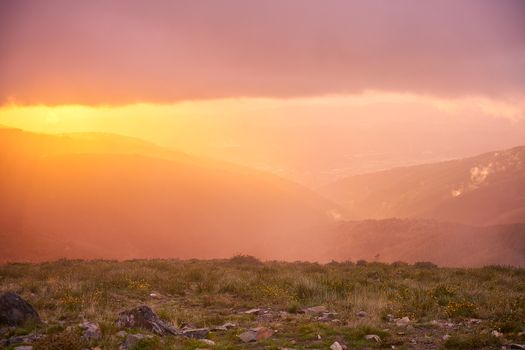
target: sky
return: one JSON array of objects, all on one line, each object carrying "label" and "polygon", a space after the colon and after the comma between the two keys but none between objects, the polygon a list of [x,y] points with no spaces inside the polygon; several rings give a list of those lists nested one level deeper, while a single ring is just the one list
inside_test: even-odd
[{"label": "sky", "polygon": [[240,0],[191,1],[137,0],[86,1],[50,0],[3,0],[0,5],[0,124],[44,132],[111,132],[142,138],[173,148],[266,169],[308,184],[320,185],[341,176],[397,166],[466,156],[525,143],[525,2],[519,0],[359,1],[268,0],[259,2]]}]

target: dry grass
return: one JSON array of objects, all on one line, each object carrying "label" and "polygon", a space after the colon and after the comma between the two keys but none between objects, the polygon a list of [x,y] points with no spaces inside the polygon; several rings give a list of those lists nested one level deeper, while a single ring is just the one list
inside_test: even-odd
[{"label": "dry grass", "polygon": [[[113,322],[118,311],[145,303],[153,307],[162,318],[178,325],[190,323],[198,327],[210,327],[230,320],[239,324],[241,328],[224,334],[211,336],[218,342],[217,349],[247,348],[235,337],[243,328],[264,324],[280,331],[268,342],[248,346],[252,348],[307,347],[324,347],[337,338],[351,346],[363,346],[363,333],[381,333],[386,340],[383,344],[365,344],[375,347],[405,344],[422,335],[417,326],[400,339],[394,331],[385,333],[380,330],[393,327],[385,321],[388,314],[398,317],[408,316],[419,325],[427,324],[433,320],[448,320],[459,325],[471,318],[481,318],[483,323],[476,327],[447,331],[456,336],[445,343],[435,335],[436,343],[449,347],[461,347],[469,339],[476,339],[476,332],[489,333],[493,328],[506,332],[509,340],[520,341],[519,332],[523,331],[525,316],[525,270],[511,267],[487,267],[479,269],[444,269],[425,264],[419,265],[367,263],[332,263],[324,265],[309,263],[260,262],[254,258],[241,256],[227,260],[207,261],[143,260],[119,262],[109,261],[61,261],[39,264],[11,264],[0,266],[0,290],[17,292],[30,301],[48,323],[44,332],[58,325],[75,325],[84,320],[99,322],[104,329],[104,337],[100,344],[105,349],[116,348],[118,343],[112,333],[116,332]],[[318,322],[310,316],[295,313],[303,308],[322,304],[338,314],[338,322]],[[238,312],[252,307],[271,308],[276,314],[280,311],[292,312],[287,318],[259,319]],[[195,349],[195,341],[174,339],[153,342],[145,348]],[[368,315],[363,318],[355,317],[357,311],[365,311]],[[488,339],[489,348],[500,341]],[[157,293],[159,297],[151,298],[149,293]]]}]

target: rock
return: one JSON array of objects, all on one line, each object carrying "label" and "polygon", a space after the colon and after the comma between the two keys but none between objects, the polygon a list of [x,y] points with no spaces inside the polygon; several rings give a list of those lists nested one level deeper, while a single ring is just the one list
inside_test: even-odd
[{"label": "rock", "polygon": [[230,329],[236,328],[237,326],[236,324],[229,322],[226,323],[220,326],[218,326],[211,328],[211,331],[226,331]]},{"label": "rock", "polygon": [[264,327],[256,327],[258,328],[253,328],[239,335],[239,337],[244,343],[259,341],[267,339],[273,335],[274,331],[268,328]]},{"label": "rock", "polygon": [[328,311],[328,309],[324,306],[317,306],[313,307],[310,307],[303,310],[304,313],[311,314],[318,314],[327,313]]},{"label": "rock", "polygon": [[373,340],[378,343],[382,342],[381,341],[380,337],[378,335],[372,334],[370,335],[366,335],[365,338],[367,340]]},{"label": "rock", "polygon": [[35,333],[30,333],[30,334],[18,336],[13,336],[7,339],[5,339],[0,341],[0,345],[6,347],[15,344],[28,343],[32,343],[38,340],[43,337],[43,335]]},{"label": "rock", "polygon": [[0,325],[16,326],[20,326],[29,321],[41,322],[39,316],[35,309],[26,301],[17,294],[9,292],[0,295]]},{"label": "rock", "polygon": [[360,311],[356,313],[356,316],[362,318],[366,317],[368,314],[364,311]]},{"label": "rock", "polygon": [[118,317],[116,323],[117,327],[121,328],[144,329],[149,330],[161,336],[170,335],[178,335],[179,333],[175,328],[162,320],[158,316],[152,309],[147,306],[139,306],[139,307],[129,310],[121,312]]},{"label": "rock", "polygon": [[126,337],[128,333],[124,331],[120,331],[115,334],[117,337],[124,338]]},{"label": "rock", "polygon": [[448,334],[444,334],[446,335],[443,335],[442,340],[445,341],[446,341],[452,337]]},{"label": "rock", "polygon": [[325,312],[320,316],[316,318],[319,321],[326,322],[330,321],[336,317],[337,315],[337,313],[333,312]]},{"label": "rock", "polygon": [[83,331],[83,339],[84,339],[89,342],[101,339],[102,335],[100,327],[97,323],[87,322],[85,322],[80,325],[80,327]]},{"label": "rock", "polygon": [[511,344],[507,347],[510,349],[519,349],[517,350],[523,349],[521,350],[525,349],[525,345],[521,344]]},{"label": "rock", "polygon": [[397,326],[407,326],[410,322],[410,321],[409,317],[405,316],[405,317],[398,319],[395,320],[396,327]]},{"label": "rock", "polygon": [[13,349],[15,350],[32,350],[33,348],[33,346],[29,346],[25,345],[26,346],[18,346]]},{"label": "rock", "polygon": [[187,328],[189,329],[184,329],[181,334],[189,338],[198,339],[206,338],[207,337],[209,333],[209,329],[207,328],[197,328],[199,329]]},{"label": "rock", "polygon": [[208,339],[207,339],[200,339],[200,343],[201,342],[209,346],[213,346],[217,344],[212,340]]},{"label": "rock", "polygon": [[261,313],[262,311],[262,310],[258,308],[253,308],[255,309],[251,309],[243,312],[245,314],[252,314],[257,315]]},{"label": "rock", "polygon": [[120,349],[123,350],[133,349],[137,344],[139,342],[144,339],[150,339],[154,337],[150,335],[138,334],[129,334],[126,338],[125,343],[121,344]]},{"label": "rock", "polygon": [[331,350],[343,350],[343,349],[342,345],[338,342],[337,341],[333,343],[330,347]]},{"label": "rock", "polygon": [[503,333],[500,332],[496,330],[493,330],[491,333],[493,336],[498,338],[503,337]]},{"label": "rock", "polygon": [[148,295],[152,298],[160,298],[160,294],[156,293],[151,293]]},{"label": "rock", "polygon": [[240,334],[239,337],[244,343],[254,342],[258,339],[256,337],[256,333],[250,330],[249,330]]}]

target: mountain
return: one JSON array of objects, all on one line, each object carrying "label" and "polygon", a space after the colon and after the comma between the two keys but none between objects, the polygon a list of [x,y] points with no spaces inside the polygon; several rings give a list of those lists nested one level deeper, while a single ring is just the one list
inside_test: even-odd
[{"label": "mountain", "polygon": [[367,219],[379,219],[392,217],[407,218],[427,218],[473,225],[503,224],[525,222],[525,146],[488,153],[474,157],[437,163],[399,168],[349,177],[328,185],[319,191],[344,207],[353,215],[354,220]]},{"label": "mountain", "polygon": [[104,134],[45,135],[5,128],[0,130],[0,165],[2,172],[0,179],[0,256],[3,261],[38,261],[62,258],[114,258],[119,259],[157,257],[202,258],[231,256],[236,253],[253,254],[264,258],[293,257],[301,252],[301,259],[309,258],[300,247],[295,252],[291,246],[299,247],[305,232],[312,227],[330,225],[338,206],[306,188],[276,176],[234,165],[206,160],[167,150],[139,140]]},{"label": "mountain", "polygon": [[330,236],[330,241],[325,245],[331,248],[324,253],[328,256],[332,256],[334,260],[350,260],[354,261],[362,259],[369,261],[393,262],[400,261],[411,263],[422,261],[429,261],[442,266],[481,266],[494,264],[503,265],[525,266],[525,224],[500,225],[479,227],[453,223],[430,220],[398,219],[387,219],[383,220],[370,220],[343,222],[339,223]]}]

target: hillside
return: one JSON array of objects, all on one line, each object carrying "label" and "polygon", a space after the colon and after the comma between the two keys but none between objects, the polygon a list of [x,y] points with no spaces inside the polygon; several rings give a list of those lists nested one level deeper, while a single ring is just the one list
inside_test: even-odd
[{"label": "hillside", "polygon": [[[232,165],[205,160],[165,150],[137,140],[108,135],[66,135],[58,136],[35,134],[12,129],[0,129],[0,162],[3,172],[0,182],[0,233],[2,237],[1,260],[45,260],[63,257],[76,258],[90,258],[199,257],[203,258],[228,256],[237,252],[243,252],[269,258],[293,254],[289,247],[291,242],[298,242],[304,230],[317,225],[327,225],[333,220],[331,214],[337,206],[303,187],[275,176]],[[309,258],[299,247],[303,258]]]},{"label": "hillside", "polygon": [[328,245],[333,248],[325,255],[332,256],[338,261],[363,259],[369,261],[393,262],[400,261],[410,263],[421,261],[430,261],[441,266],[471,266],[504,265],[525,266],[525,224],[515,224],[479,227],[431,220],[392,219],[343,222],[338,224],[332,237],[332,242]]},{"label": "hillside", "polygon": [[425,218],[476,225],[503,224],[525,222],[525,146],[505,150],[488,153],[474,157],[431,164],[398,168],[379,172],[349,177],[324,187],[321,192],[343,206],[353,215],[353,219],[377,219],[393,217],[408,218]]}]

